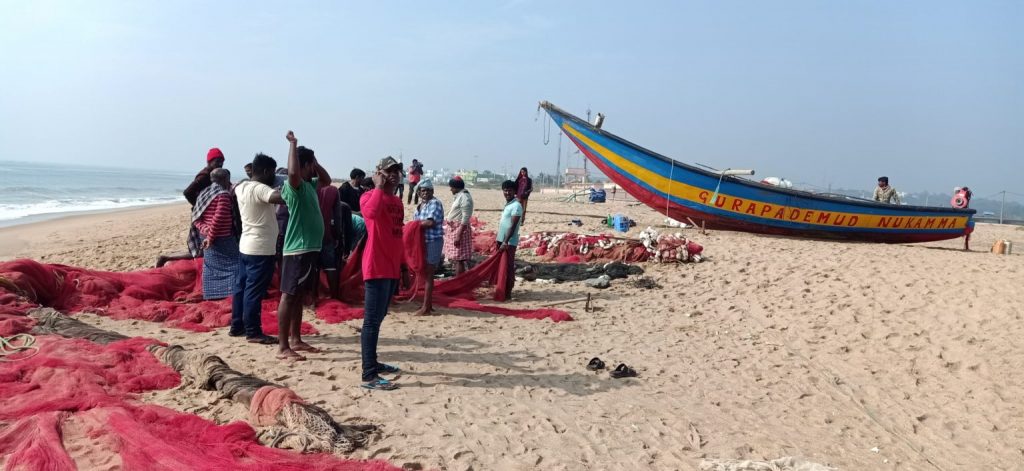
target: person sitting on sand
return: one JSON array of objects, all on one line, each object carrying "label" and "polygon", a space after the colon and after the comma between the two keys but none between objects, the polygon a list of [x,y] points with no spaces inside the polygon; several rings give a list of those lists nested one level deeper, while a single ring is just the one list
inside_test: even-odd
[{"label": "person sitting on sand", "polygon": [[427,179],[421,181],[417,187],[417,196],[421,201],[418,205],[414,217],[423,227],[425,254],[423,271],[422,275],[425,283],[425,293],[422,307],[415,315],[426,315],[432,313],[432,297],[434,285],[434,275],[436,268],[441,264],[444,241],[444,210],[441,201],[434,197],[434,188],[431,180]]},{"label": "person sitting on sand", "polygon": [[504,250],[509,252],[510,262],[508,266],[509,271],[508,276],[507,292],[510,296],[514,286],[515,276],[515,266],[514,262],[516,249],[519,241],[519,230],[524,213],[524,209],[516,195],[518,186],[515,182],[507,180],[502,183],[502,191],[506,201],[499,224],[496,240],[498,251]]},{"label": "person sitting on sand", "polygon": [[317,196],[317,188],[330,185],[331,179],[328,173],[317,161],[313,150],[298,146],[293,132],[289,131],[286,136],[290,144],[287,180],[280,194],[289,209],[289,213],[282,253],[280,288],[282,294],[278,310],[279,346],[277,358],[296,361],[306,359],[296,351],[316,353],[320,351],[303,341],[300,334],[304,298],[315,294],[314,285],[319,282],[318,264],[324,235],[324,226]]},{"label": "person sitting on sand", "polygon": [[360,335],[362,366],[362,388],[374,390],[391,390],[397,388],[396,384],[380,377],[381,373],[390,374],[399,373],[399,368],[378,362],[377,350],[380,328],[388,310],[392,298],[398,287],[399,280],[404,279],[402,263],[404,257],[403,234],[404,206],[401,198],[395,196],[395,188],[400,184],[401,164],[390,156],[381,160],[373,177],[375,189],[362,194],[360,205],[365,220],[367,235],[361,265],[364,284],[364,320]]},{"label": "person sitting on sand", "polygon": [[248,342],[269,345],[278,343],[278,339],[264,334],[262,328],[262,302],[275,272],[276,256],[276,245],[279,230],[275,213],[276,205],[285,204],[279,192],[271,187],[275,180],[274,169],[278,163],[272,158],[263,154],[257,154],[253,161],[253,179],[237,184],[234,190],[238,203],[242,229],[239,245],[240,255],[232,302],[232,317],[229,336],[245,335]]},{"label": "person sitting on sand", "polygon": [[212,182],[210,174],[215,168],[222,168],[225,160],[223,153],[219,148],[212,148],[208,151],[207,158],[207,165],[198,172],[192,183],[189,184],[183,192],[183,194],[190,205],[194,206],[198,197],[201,192],[211,185]]},{"label": "person sitting on sand", "polygon": [[523,212],[521,223],[525,221],[525,213],[530,195],[533,189],[532,184],[532,179],[529,177],[527,167],[522,167],[515,181],[515,196],[521,204]]},{"label": "person sitting on sand", "polygon": [[473,200],[471,194],[465,188],[465,183],[459,176],[449,180],[449,188],[454,196],[454,200],[449,210],[445,220],[444,254],[447,259],[452,262],[456,276],[467,270],[472,254],[473,243],[472,228],[470,223],[473,213]]},{"label": "person sitting on sand", "polygon": [[878,186],[874,189],[873,200],[875,201],[899,205],[901,202],[896,190],[893,187],[889,186],[889,181],[887,176],[878,177]]},{"label": "person sitting on sand", "polygon": [[210,175],[213,183],[200,193],[193,214],[193,224],[202,238],[203,261],[202,284],[204,300],[225,299],[233,293],[235,275],[238,269],[239,252],[238,243],[233,230],[233,203],[229,191],[231,187],[230,172],[223,168],[215,168]]}]

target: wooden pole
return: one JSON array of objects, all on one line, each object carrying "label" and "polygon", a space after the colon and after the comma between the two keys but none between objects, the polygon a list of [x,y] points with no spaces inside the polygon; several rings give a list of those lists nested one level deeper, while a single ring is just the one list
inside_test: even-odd
[{"label": "wooden pole", "polygon": [[541,307],[549,307],[567,304],[577,302],[585,301],[589,304],[592,298],[590,293],[585,297],[583,297],[566,300],[547,303],[538,305]]}]

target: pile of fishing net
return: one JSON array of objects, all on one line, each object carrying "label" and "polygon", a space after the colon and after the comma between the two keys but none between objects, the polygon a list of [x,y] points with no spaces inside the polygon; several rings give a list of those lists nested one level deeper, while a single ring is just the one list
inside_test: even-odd
[{"label": "pile of fishing net", "polygon": [[616,237],[605,234],[588,235],[573,233],[561,233],[537,232],[521,238],[519,248],[534,248],[536,255],[562,263],[577,263],[595,261],[619,261],[629,263],[652,261],[659,263],[680,262],[699,262],[703,260],[703,247],[695,242],[687,239],[680,233],[672,234],[660,234],[655,229],[646,228],[637,239]]},{"label": "pile of fishing net", "polygon": [[342,459],[328,454],[306,455],[266,447],[260,444],[255,430],[243,421],[219,425],[196,416],[140,402],[137,394],[149,391],[176,387],[180,381],[179,373],[159,362],[147,349],[156,343],[152,340],[140,338],[114,340],[104,345],[81,339],[68,339],[53,335],[37,336],[38,354],[21,360],[0,362],[0,468],[7,470],[42,469],[57,471],[100,468],[162,470],[280,469],[295,470],[397,470],[385,462],[362,462]]},{"label": "pile of fishing net", "polygon": [[[29,330],[34,322],[24,316],[27,310],[39,306],[48,307],[67,312],[89,312],[117,319],[136,319],[162,323],[170,327],[202,332],[229,325],[231,316],[231,298],[209,302],[202,299],[202,259],[175,262],[159,268],[123,273],[94,270],[55,264],[44,264],[31,260],[24,259],[0,263],[0,335],[9,335]],[[280,294],[273,288],[263,302],[262,321],[264,333],[277,334],[276,312]],[[306,334],[316,333],[316,328],[304,322],[301,331]]]}]

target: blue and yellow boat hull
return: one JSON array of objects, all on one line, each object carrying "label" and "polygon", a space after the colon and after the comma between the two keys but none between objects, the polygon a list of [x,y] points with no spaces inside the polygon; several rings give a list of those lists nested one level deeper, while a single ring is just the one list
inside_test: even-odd
[{"label": "blue and yellow boat hull", "polygon": [[689,218],[710,228],[799,237],[837,239],[893,243],[936,241],[969,235],[974,229],[974,210],[885,204],[840,196],[823,195],[777,187],[713,172],[681,163],[641,147],[598,128],[546,102],[539,104],[548,112],[561,131],[611,180],[640,201],[673,219],[685,222]]}]

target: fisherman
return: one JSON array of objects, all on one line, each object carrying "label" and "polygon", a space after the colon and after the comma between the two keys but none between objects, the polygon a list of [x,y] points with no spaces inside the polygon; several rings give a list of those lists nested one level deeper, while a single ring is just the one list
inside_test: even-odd
[{"label": "fisherman", "polygon": [[411,164],[408,169],[408,179],[409,191],[407,204],[419,204],[419,196],[417,186],[422,179],[423,171],[423,166],[417,159],[413,159]]},{"label": "fisherman", "polygon": [[212,184],[200,193],[193,214],[193,224],[202,239],[203,262],[202,283],[204,300],[222,299],[231,296],[234,285],[234,278],[238,269],[239,252],[238,241],[234,234],[232,199],[229,191],[231,187],[230,172],[223,168],[214,168],[210,174]]},{"label": "fisherman", "polygon": [[472,254],[473,243],[472,230],[470,222],[472,217],[474,208],[472,196],[469,191],[465,189],[465,182],[457,176],[449,180],[449,187],[454,199],[445,220],[444,254],[447,259],[452,262],[456,276],[467,270]]},{"label": "fisherman", "polygon": [[[225,160],[222,152],[217,148],[211,148],[207,155],[207,165],[197,173],[194,179],[183,192],[186,199],[194,210],[199,194],[212,184],[210,173],[217,168],[222,168]],[[202,256],[201,246],[202,240],[194,230],[194,226],[190,226],[189,235],[187,241],[189,252],[179,253],[159,256],[155,265],[158,269],[170,261],[183,260],[190,260]]]},{"label": "fisherman", "polygon": [[422,307],[415,315],[429,315],[432,311],[432,297],[434,286],[434,275],[436,268],[441,264],[444,241],[444,210],[441,201],[434,197],[434,188],[431,180],[427,179],[421,181],[417,187],[418,199],[423,200],[418,205],[414,217],[424,227],[425,257],[422,276],[425,282],[425,293]]},{"label": "fisherman", "polygon": [[389,155],[380,161],[372,178],[375,188],[362,195],[360,205],[366,226],[366,243],[361,263],[365,291],[364,320],[360,334],[362,365],[362,388],[374,390],[393,390],[398,386],[379,375],[400,373],[400,368],[378,362],[377,349],[381,325],[387,313],[391,299],[398,287],[399,279],[407,279],[408,274],[403,275],[403,229],[404,209],[402,200],[395,195],[395,189],[400,183],[402,165]]},{"label": "fisherman", "polygon": [[286,136],[290,144],[287,179],[280,194],[290,210],[283,245],[280,282],[281,298],[278,311],[279,339],[278,359],[297,361],[306,359],[296,351],[319,353],[318,349],[302,341],[300,331],[303,299],[314,294],[314,285],[319,282],[318,264],[324,236],[324,226],[317,197],[317,188],[330,185],[331,179],[328,173],[317,161],[313,150],[298,146],[293,132],[289,131]]},{"label": "fisherman", "polygon": [[210,174],[215,168],[222,168],[225,160],[223,153],[219,148],[212,148],[208,151],[207,158],[207,165],[197,173],[194,179],[183,192],[183,194],[190,205],[194,206],[198,197],[200,192],[207,188],[212,182]]},{"label": "fisherman", "polygon": [[503,210],[499,224],[496,241],[498,250],[504,250],[509,252],[507,291],[510,297],[515,279],[515,266],[514,262],[516,249],[519,241],[519,230],[524,213],[523,206],[517,198],[518,183],[506,179],[501,185],[503,194],[506,200],[506,204]]},{"label": "fisherman", "polygon": [[[348,207],[340,201],[338,188],[328,184],[317,189],[318,203],[324,226],[322,245],[319,261],[319,269],[324,272],[328,282],[329,296],[334,299],[340,299],[339,284],[339,272],[340,254],[345,246],[345,236],[342,222],[344,209]],[[314,283],[314,293],[318,292],[319,283]],[[318,293],[313,299],[319,299]],[[349,212],[349,220],[352,214]]]},{"label": "fisherman", "polygon": [[358,213],[360,209],[359,201],[361,196],[365,191],[360,184],[366,176],[365,172],[358,168],[354,168],[350,173],[350,180],[341,184],[339,190],[340,200],[348,205],[351,211]]},{"label": "fisherman", "polygon": [[272,188],[275,178],[274,170],[277,164],[273,158],[263,154],[257,154],[253,161],[253,178],[238,184],[234,189],[238,204],[242,230],[239,246],[240,255],[232,302],[232,317],[229,336],[245,335],[248,342],[269,345],[278,344],[278,339],[264,334],[262,328],[262,302],[275,272],[276,250],[279,229],[276,221],[275,206],[284,204],[279,191]]},{"label": "fisherman", "polygon": [[529,177],[527,167],[522,167],[515,181],[515,196],[521,204],[523,213],[521,223],[525,221],[525,213],[530,195],[533,189],[532,184],[532,179]]},{"label": "fisherman", "polygon": [[898,193],[893,187],[889,186],[889,181],[887,176],[878,177],[878,186],[874,189],[873,200],[875,201],[899,205],[901,202]]}]

